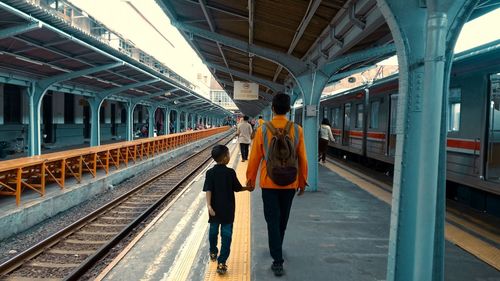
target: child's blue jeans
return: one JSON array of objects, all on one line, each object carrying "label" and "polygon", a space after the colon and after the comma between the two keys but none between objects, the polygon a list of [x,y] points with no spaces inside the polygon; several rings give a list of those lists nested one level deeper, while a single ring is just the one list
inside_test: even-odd
[{"label": "child's blue jeans", "polygon": [[217,243],[219,230],[219,225],[221,230],[221,250],[218,257],[218,263],[226,263],[230,253],[230,249],[232,238],[233,224],[228,224],[210,223],[209,234],[210,253],[218,253]]}]

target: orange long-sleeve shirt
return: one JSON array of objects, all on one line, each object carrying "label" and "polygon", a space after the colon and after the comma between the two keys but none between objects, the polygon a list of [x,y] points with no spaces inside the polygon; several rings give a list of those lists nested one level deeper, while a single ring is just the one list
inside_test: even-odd
[{"label": "orange long-sleeve shirt", "polygon": [[[298,126],[298,134],[296,134],[294,126],[291,127],[290,134],[293,140],[298,136],[297,152],[299,169],[296,181],[287,186],[281,186],[277,185],[268,177],[267,170],[267,164],[265,160],[262,127],[261,125],[257,130],[254,137],[248,163],[246,175],[247,179],[251,181],[255,184],[259,166],[262,160],[260,179],[260,185],[262,188],[277,189],[295,189],[299,187],[305,187],[307,183],[307,179],[308,173],[306,152],[302,127]],[[284,128],[288,120],[285,115],[276,115],[272,121],[272,125],[276,128]],[[270,130],[266,130],[268,143],[265,145],[269,146],[269,143],[272,138],[272,134]]]}]

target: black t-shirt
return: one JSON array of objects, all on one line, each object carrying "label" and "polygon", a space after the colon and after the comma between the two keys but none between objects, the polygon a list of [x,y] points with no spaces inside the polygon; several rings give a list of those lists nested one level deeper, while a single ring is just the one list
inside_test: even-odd
[{"label": "black t-shirt", "polygon": [[216,215],[213,217],[209,215],[209,222],[213,223],[230,224],[234,222],[235,204],[235,199],[234,192],[242,191],[242,186],[239,181],[234,170],[221,164],[217,164],[206,172],[205,182],[204,184],[203,191],[211,191],[211,205],[214,210]]}]

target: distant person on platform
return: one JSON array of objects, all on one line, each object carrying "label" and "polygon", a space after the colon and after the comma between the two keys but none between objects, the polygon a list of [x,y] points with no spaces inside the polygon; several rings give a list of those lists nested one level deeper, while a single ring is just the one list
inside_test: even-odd
[{"label": "distant person on platform", "polygon": [[329,120],[325,117],[322,121],[319,132],[319,146],[318,144],[319,150],[319,160],[317,161],[321,161],[324,165],[326,159],[326,155],[329,141],[335,142],[335,139],[333,135]]},{"label": "distant person on platform", "polygon": [[[304,137],[302,128],[287,119],[286,115],[290,110],[290,96],[283,94],[276,94],[272,102],[273,119],[257,129],[253,142],[246,174],[247,178],[247,189],[255,188],[257,174],[260,166],[260,184],[262,191],[262,196],[264,215],[267,225],[269,250],[273,261],[271,269],[276,277],[284,275],[282,247],[293,199],[297,191],[299,196],[304,193],[307,182],[308,173]],[[302,264],[307,264],[308,260],[304,260]]]},{"label": "distant person on platform", "polygon": [[248,160],[249,148],[249,146],[251,142],[251,138],[253,130],[252,126],[251,125],[248,121],[249,121],[249,117],[245,115],[242,121],[238,124],[237,131],[238,141],[240,145],[240,149],[242,160],[242,162]]},{"label": "distant person on platform", "polygon": [[259,116],[258,119],[258,125],[259,127],[263,125],[261,124],[265,124],[263,123],[265,122],[262,116]]}]

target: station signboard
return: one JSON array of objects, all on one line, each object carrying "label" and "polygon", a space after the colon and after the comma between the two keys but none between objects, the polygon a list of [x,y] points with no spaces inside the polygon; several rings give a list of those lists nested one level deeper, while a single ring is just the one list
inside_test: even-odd
[{"label": "station signboard", "polygon": [[234,94],[233,98],[236,100],[258,100],[259,95],[258,90],[259,92],[259,85],[255,83],[240,81],[234,81]]}]

